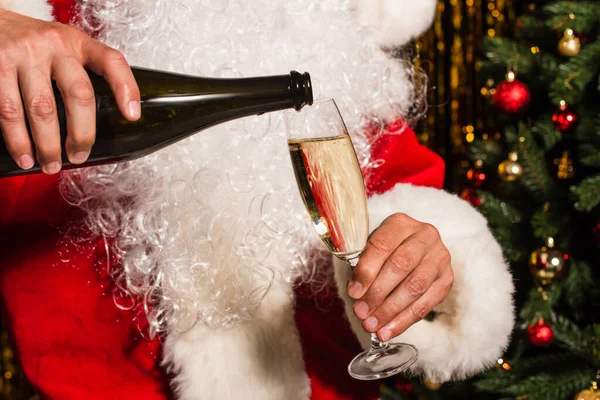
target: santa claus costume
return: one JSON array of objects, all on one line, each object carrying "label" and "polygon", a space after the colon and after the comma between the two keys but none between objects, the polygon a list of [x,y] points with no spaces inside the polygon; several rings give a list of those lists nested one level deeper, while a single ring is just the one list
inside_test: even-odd
[{"label": "santa claus costume", "polygon": [[[346,365],[370,340],[352,311],[352,301],[344,292],[351,270],[324,251],[305,214],[295,186],[279,113],[222,124],[136,162],[62,172],[59,176],[31,175],[0,180],[0,217],[1,235],[0,291],[5,321],[25,374],[42,399],[245,399],[270,400],[378,399],[378,382],[356,381],[347,374]],[[114,0],[49,0],[0,0],[0,7],[37,18],[72,23],[124,53],[133,65],[207,76],[273,75],[296,69],[311,72],[316,96],[332,96],[338,101],[364,169],[372,230],[393,213],[401,212],[436,227],[451,255],[455,281],[449,296],[435,310],[433,318],[420,321],[394,340],[416,345],[420,356],[409,372],[439,382],[469,377],[492,365],[506,348],[513,325],[512,280],[500,249],[482,216],[466,202],[442,190],[444,165],[440,158],[420,145],[404,122],[421,97],[412,86],[415,72],[401,60],[391,58],[382,48],[402,45],[428,27],[433,17],[436,1],[388,0],[213,0]]]}]

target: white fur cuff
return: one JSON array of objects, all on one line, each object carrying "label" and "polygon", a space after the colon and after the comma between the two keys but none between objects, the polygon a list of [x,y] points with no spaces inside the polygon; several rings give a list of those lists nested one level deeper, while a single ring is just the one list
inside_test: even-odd
[{"label": "white fur cuff", "polygon": [[[439,230],[442,240],[451,253],[453,270],[455,279],[453,287],[447,298],[435,309],[436,315],[433,321],[423,320],[415,324],[404,333],[391,341],[413,344],[419,349],[419,358],[412,371],[434,381],[443,382],[455,379],[464,379],[482,371],[497,361],[507,346],[514,325],[513,286],[512,278],[500,247],[492,235],[484,218],[470,205],[457,197],[440,190],[403,184],[399,184],[388,193],[371,198],[369,203],[371,227],[375,228],[389,215],[402,212],[417,220],[432,224]],[[369,345],[369,337],[352,311],[353,301],[347,296],[345,288],[351,269],[334,260],[339,293],[346,303],[346,312],[354,331],[365,348]]]},{"label": "white fur cuff", "polygon": [[53,21],[52,12],[52,7],[47,0],[0,0],[0,8],[38,19],[49,21]]}]

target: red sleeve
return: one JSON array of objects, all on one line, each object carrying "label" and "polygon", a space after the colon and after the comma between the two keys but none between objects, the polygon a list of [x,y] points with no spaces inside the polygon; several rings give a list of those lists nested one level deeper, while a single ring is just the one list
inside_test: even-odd
[{"label": "red sleeve", "polygon": [[399,133],[399,127],[403,126],[401,122],[396,122],[388,126],[385,133],[379,137],[372,149],[372,160],[382,161],[382,165],[365,172],[366,187],[369,194],[381,194],[391,189],[398,183],[409,183],[419,186],[428,186],[442,189],[444,182],[445,164],[442,158],[438,155],[419,143],[412,128],[406,127]]},{"label": "red sleeve", "polygon": [[[113,300],[114,285],[106,270],[108,266],[104,241],[95,239],[75,242],[61,236],[61,228],[69,215],[69,209],[58,192],[58,178],[40,174],[0,180],[0,239],[3,249],[0,253],[0,297],[4,319],[16,353],[26,376],[42,399],[78,400],[125,399],[163,400],[167,398],[167,380],[158,364],[160,359],[160,342],[143,340],[136,324],[136,311],[124,311],[116,307]],[[145,316],[139,315],[137,320],[143,321]]]},{"label": "red sleeve", "polygon": [[71,23],[75,15],[75,0],[49,0],[49,2],[53,7],[53,15],[55,20],[61,22],[65,24]]}]

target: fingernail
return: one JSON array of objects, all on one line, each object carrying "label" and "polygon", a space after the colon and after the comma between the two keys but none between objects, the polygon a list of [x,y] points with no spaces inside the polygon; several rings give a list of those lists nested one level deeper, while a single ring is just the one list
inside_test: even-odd
[{"label": "fingernail", "polygon": [[72,162],[77,163],[82,163],[86,161],[89,155],[89,151],[82,151],[75,153],[72,157]]},{"label": "fingernail", "polygon": [[50,175],[55,174],[59,172],[61,168],[61,164],[58,162],[51,162],[43,168],[43,172]]},{"label": "fingernail", "polygon": [[34,163],[32,157],[26,154],[24,155],[22,155],[19,159],[19,166],[23,169],[29,169],[33,167]]},{"label": "fingernail", "polygon": [[362,284],[360,283],[355,281],[351,281],[348,287],[348,293],[351,297],[355,299],[359,298],[362,290]]},{"label": "fingernail", "polygon": [[129,111],[130,117],[137,119],[140,118],[141,114],[140,102],[138,101],[130,101],[129,104]]},{"label": "fingernail", "polygon": [[387,341],[390,339],[392,334],[390,330],[385,328],[381,330],[379,336],[381,341]]},{"label": "fingernail", "polygon": [[354,310],[355,314],[358,318],[362,319],[366,318],[367,315],[369,310],[369,307],[367,303],[363,301],[358,301],[354,306]]},{"label": "fingernail", "polygon": [[370,331],[374,331],[377,326],[378,322],[378,320],[374,317],[370,317],[366,319],[364,323],[365,323],[365,327]]}]

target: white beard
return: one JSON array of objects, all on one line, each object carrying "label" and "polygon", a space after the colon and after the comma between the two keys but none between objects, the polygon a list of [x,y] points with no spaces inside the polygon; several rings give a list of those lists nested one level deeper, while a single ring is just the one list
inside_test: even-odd
[{"label": "white beard", "polygon": [[[148,157],[130,164],[89,169],[70,173],[62,184],[68,197],[88,211],[88,224],[96,233],[116,238],[116,248],[122,257],[124,270],[117,278],[118,283],[134,295],[141,295],[155,306],[148,314],[153,334],[166,327],[186,330],[199,320],[216,327],[251,319],[267,290],[274,281],[291,282],[300,278],[313,279],[315,264],[306,249],[320,244],[310,225],[297,192],[279,112],[268,115],[243,119],[212,128]],[[366,120],[388,121],[403,115],[414,100],[409,69],[398,60],[391,59],[382,52],[367,28],[359,28],[347,0],[300,0],[291,2],[276,0],[185,0],[174,2],[141,0],[119,1],[90,0],[83,3],[81,13],[85,20],[93,16],[100,24],[100,39],[123,52],[134,65],[204,76],[233,77],[283,74],[292,69],[311,72],[315,97],[335,97],[351,133],[363,166],[369,165],[369,143],[361,128]]]}]

